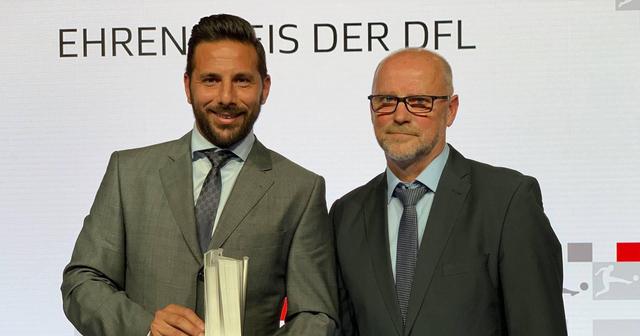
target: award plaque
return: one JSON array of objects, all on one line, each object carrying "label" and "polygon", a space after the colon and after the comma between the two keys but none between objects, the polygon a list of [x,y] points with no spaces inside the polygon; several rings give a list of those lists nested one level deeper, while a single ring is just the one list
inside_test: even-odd
[{"label": "award plaque", "polygon": [[204,260],[205,292],[205,336],[242,336],[242,331],[246,294],[248,260],[247,256],[240,260],[223,256],[222,249],[206,251]]}]

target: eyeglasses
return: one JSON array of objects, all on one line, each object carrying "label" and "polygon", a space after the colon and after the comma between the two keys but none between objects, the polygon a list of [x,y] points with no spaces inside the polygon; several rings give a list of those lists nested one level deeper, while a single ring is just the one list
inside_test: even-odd
[{"label": "eyeglasses", "polygon": [[412,95],[414,96],[399,97],[390,95],[370,95],[367,97],[370,101],[371,110],[377,114],[390,114],[395,112],[399,103],[402,102],[410,113],[420,116],[424,116],[432,111],[434,103],[437,99],[449,100],[451,96]]}]

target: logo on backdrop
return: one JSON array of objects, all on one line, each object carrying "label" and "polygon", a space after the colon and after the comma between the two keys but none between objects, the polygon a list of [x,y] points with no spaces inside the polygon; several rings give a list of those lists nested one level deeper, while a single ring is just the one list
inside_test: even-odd
[{"label": "logo on backdrop", "polygon": [[619,11],[628,10],[640,10],[640,0],[615,0],[615,6],[616,10],[621,10]]},{"label": "logo on backdrop", "polygon": [[[640,242],[617,242],[616,247],[616,261],[594,262],[593,257],[593,243],[567,243],[568,271],[577,263],[590,263],[589,275],[573,288],[563,288],[563,294],[568,297],[589,295],[587,290],[591,289],[591,299],[595,301],[628,300],[640,300]],[[614,320],[603,320],[593,320],[593,336],[606,336],[615,335],[619,336],[636,335],[640,327],[640,319]]]},{"label": "logo on backdrop", "polygon": [[[302,52],[308,52],[320,54],[343,53],[354,53],[395,50],[404,47],[418,47],[436,50],[445,49],[464,50],[477,49],[477,44],[465,35],[466,27],[461,19],[428,21],[413,20],[391,24],[384,22],[309,23],[303,26],[292,23],[277,25],[271,24],[253,26],[268,53],[292,54]],[[65,28],[58,29],[59,58],[65,58],[152,56],[185,55],[188,38],[187,27],[146,26],[142,27]]]}]

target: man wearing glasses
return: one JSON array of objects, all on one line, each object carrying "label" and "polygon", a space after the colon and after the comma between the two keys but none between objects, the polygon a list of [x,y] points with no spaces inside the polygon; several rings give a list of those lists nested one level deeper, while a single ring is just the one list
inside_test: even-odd
[{"label": "man wearing glasses", "polygon": [[331,211],[336,237],[339,278],[341,330],[343,335],[567,335],[562,296],[562,264],[561,247],[543,211],[540,188],[535,178],[508,169],[494,167],[467,159],[446,142],[446,130],[455,120],[460,100],[453,90],[451,68],[445,59],[435,53],[420,49],[404,49],[387,56],[378,66],[374,76],[370,101],[371,117],[376,137],[385,154],[387,170],[335,202]]}]

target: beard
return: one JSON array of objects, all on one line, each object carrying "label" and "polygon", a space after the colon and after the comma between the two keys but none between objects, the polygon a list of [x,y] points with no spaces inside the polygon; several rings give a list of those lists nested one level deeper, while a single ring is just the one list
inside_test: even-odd
[{"label": "beard", "polygon": [[[376,132],[376,136],[378,143],[385,153],[388,158],[398,163],[410,163],[415,161],[420,158],[427,156],[431,153],[438,143],[440,139],[440,132],[437,130],[431,139],[427,138],[422,131],[409,126],[402,126],[390,125]],[[389,136],[390,131],[392,133],[402,133],[416,137],[409,140],[399,140]]]},{"label": "beard", "polygon": [[[197,109],[192,103],[192,107],[196,122],[197,127],[205,138],[214,145],[220,148],[228,148],[234,145],[246,137],[251,131],[256,120],[257,120],[261,107],[259,104],[250,110],[245,108],[238,107],[234,105],[220,105],[202,110]],[[212,113],[220,115],[221,114],[231,117],[244,116],[238,125],[238,123],[234,123],[230,125],[217,125],[208,119],[208,115]]]}]

